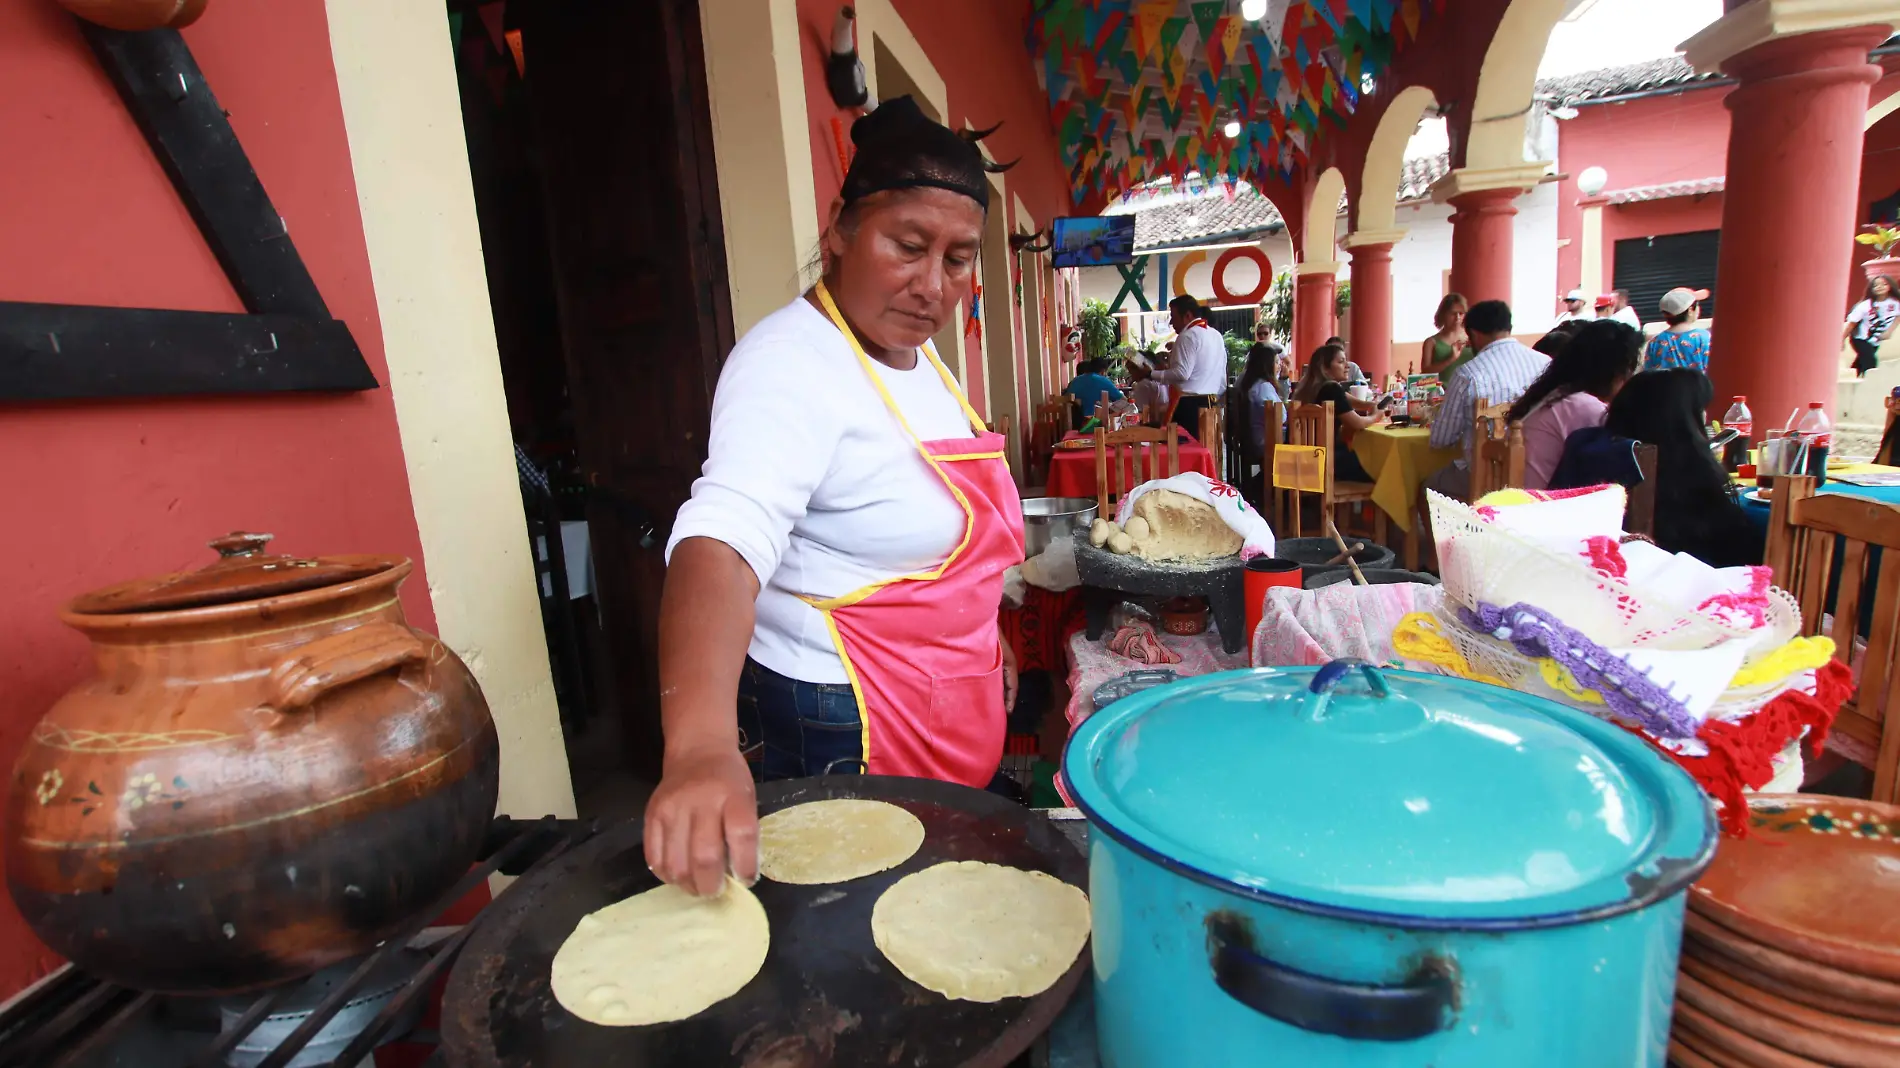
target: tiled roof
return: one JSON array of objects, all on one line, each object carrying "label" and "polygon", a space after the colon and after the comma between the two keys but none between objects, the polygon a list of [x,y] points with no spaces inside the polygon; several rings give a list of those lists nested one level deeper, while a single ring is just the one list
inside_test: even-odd
[{"label": "tiled roof", "polygon": [[[1245,240],[1277,231],[1285,226],[1279,212],[1270,201],[1248,186],[1241,186],[1231,200],[1218,189],[1186,198],[1170,198],[1151,207],[1140,207],[1138,200],[1118,209],[1118,213],[1131,211],[1137,216],[1135,249],[1140,252],[1208,243]],[[1430,199],[1430,186],[1450,170],[1448,153],[1405,161],[1401,176],[1398,201],[1404,203]],[[1342,198],[1341,211],[1347,206]]]},{"label": "tiled roof", "polygon": [[1696,83],[1718,84],[1728,80],[1718,73],[1699,74],[1682,56],[1677,55],[1638,63],[1606,68],[1560,77],[1541,80],[1536,83],[1536,93],[1555,100],[1553,106],[1571,106],[1626,94],[1680,86],[1687,89]]},{"label": "tiled roof", "polygon": [[1135,249],[1140,251],[1217,241],[1240,240],[1281,229],[1284,225],[1280,214],[1269,200],[1248,186],[1241,186],[1230,201],[1223,192],[1216,191],[1137,210]]},{"label": "tiled roof", "polygon": [[1609,204],[1618,205],[1686,196],[1697,196],[1724,191],[1726,178],[1720,176],[1701,179],[1686,180],[1607,191],[1602,195]]},{"label": "tiled roof", "polygon": [[1398,202],[1402,204],[1430,199],[1431,186],[1450,172],[1449,152],[1436,155],[1406,160],[1402,168],[1398,192]]}]

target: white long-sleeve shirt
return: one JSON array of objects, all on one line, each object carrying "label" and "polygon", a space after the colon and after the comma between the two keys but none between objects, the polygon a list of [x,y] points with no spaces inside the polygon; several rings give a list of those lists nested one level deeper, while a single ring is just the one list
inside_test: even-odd
[{"label": "white long-sleeve shirt", "polygon": [[[688,537],[707,537],[730,545],[752,568],[760,581],[756,626],[748,654],[765,667],[794,679],[820,683],[848,682],[823,617],[800,596],[824,599],[940,564],[963,535],[965,515],[884,404],[844,335],[818,310],[801,298],[761,321],[738,342],[722,369],[713,404],[709,454],[689,501],[678,511],[666,555]],[[929,360],[920,353],[914,370],[899,372],[873,360],[873,368],[920,440],[973,437],[970,421]]]},{"label": "white long-sleeve shirt", "polygon": [[1224,337],[1210,326],[1200,325],[1183,330],[1175,340],[1173,364],[1169,369],[1155,372],[1154,379],[1177,388],[1183,393],[1219,396],[1225,392],[1227,377],[1227,353]]}]

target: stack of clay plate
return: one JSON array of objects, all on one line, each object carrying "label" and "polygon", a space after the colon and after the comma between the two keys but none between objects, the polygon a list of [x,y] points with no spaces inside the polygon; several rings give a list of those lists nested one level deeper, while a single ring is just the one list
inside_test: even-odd
[{"label": "stack of clay plate", "polygon": [[1743,1066],[1773,1068],[1900,1067],[1900,808],[1836,797],[1783,795],[1752,798],[1749,838],[1723,841],[1711,867],[1690,891],[1670,1053],[1672,1063],[1687,1068]]}]

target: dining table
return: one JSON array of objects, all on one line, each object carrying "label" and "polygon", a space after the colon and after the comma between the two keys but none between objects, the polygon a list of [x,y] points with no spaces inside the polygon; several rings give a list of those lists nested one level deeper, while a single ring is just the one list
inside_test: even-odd
[{"label": "dining table", "polygon": [[1415,514],[1419,491],[1427,479],[1459,457],[1460,447],[1434,448],[1430,443],[1430,427],[1395,427],[1388,424],[1369,427],[1355,432],[1350,448],[1373,479],[1372,501],[1405,531],[1404,567],[1415,572],[1419,565],[1418,531],[1420,519]]},{"label": "dining table", "polygon": [[[1045,494],[1050,497],[1093,499],[1098,496],[1094,449],[1068,443],[1092,441],[1093,436],[1071,431],[1053,448]],[[1211,451],[1183,429],[1178,444],[1179,473],[1198,472],[1212,479],[1217,478],[1215,460]],[[1131,486],[1147,479],[1136,478],[1132,448],[1123,450],[1123,485]],[[1151,448],[1166,449],[1164,444]]]}]

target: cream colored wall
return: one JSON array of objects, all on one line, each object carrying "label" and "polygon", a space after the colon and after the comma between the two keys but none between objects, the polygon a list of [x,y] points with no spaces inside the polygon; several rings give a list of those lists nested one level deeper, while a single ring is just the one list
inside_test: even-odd
[{"label": "cream colored wall", "polygon": [[[1345,180],[1338,168],[1329,168],[1317,178],[1304,216],[1308,221],[1301,238],[1301,262],[1310,264],[1331,263],[1337,260],[1336,243],[1339,223],[1336,218],[1337,208],[1345,191]],[[1329,226],[1315,220],[1334,220],[1334,224]]]},{"label": "cream colored wall", "polygon": [[530,558],[488,295],[451,46],[443,6],[423,0],[326,0],[330,36],[399,427],[440,637],[466,661],[480,682],[501,735],[502,753],[500,811],[519,816],[572,815],[574,803]]},{"label": "cream colored wall", "polygon": [[803,289],[801,274],[817,244],[821,222],[817,214],[795,0],[702,0],[701,10],[715,158],[718,171],[735,336],[742,336],[753,324],[792,300]]}]

